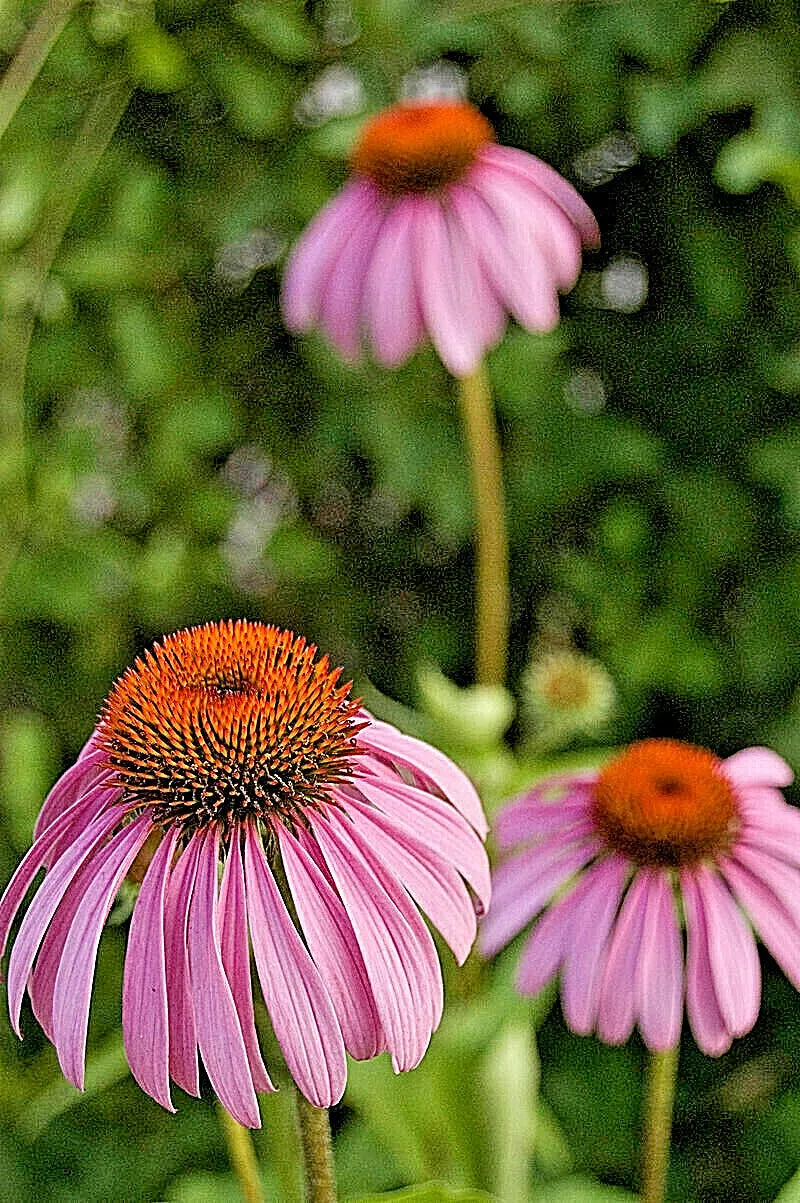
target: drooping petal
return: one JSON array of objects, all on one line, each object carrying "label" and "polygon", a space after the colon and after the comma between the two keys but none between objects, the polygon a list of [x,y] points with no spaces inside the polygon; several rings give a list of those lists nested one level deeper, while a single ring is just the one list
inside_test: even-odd
[{"label": "drooping petal", "polygon": [[689,1023],[698,1046],[708,1055],[719,1056],[731,1046],[733,1036],[726,1025],[715,991],[711,964],[709,930],[706,919],[702,893],[694,881],[695,870],[685,870],[679,875],[685,915],[687,939],[686,988],[686,1004]]},{"label": "drooping petal", "polygon": [[369,749],[374,749],[430,781],[455,808],[465,817],[481,838],[485,837],[488,827],[477,792],[465,773],[441,752],[420,740],[401,733],[390,725],[373,719],[357,736],[357,743]]},{"label": "drooping petal", "polygon": [[284,317],[288,328],[299,333],[310,329],[318,319],[323,294],[330,277],[331,267],[354,228],[358,229],[368,213],[373,211],[377,202],[374,189],[364,179],[354,179],[347,183],[340,193],[321,210],[304,232],[290,255],[284,275],[282,301]]},{"label": "drooping petal", "polygon": [[[94,820],[70,846],[48,872],[24,917],[14,944],[9,962],[8,981],[9,1012],[14,1030],[20,1037],[19,1018],[21,1004],[31,968],[40,944],[68,886],[83,862],[103,840],[124,815],[125,807],[121,805],[111,808]],[[45,835],[50,835],[54,823]]]},{"label": "drooping petal", "polygon": [[576,783],[561,797],[542,797],[540,791],[530,791],[510,804],[505,805],[495,818],[492,827],[492,833],[496,846],[502,851],[506,851],[525,841],[555,833],[571,826],[584,815],[588,818],[591,795],[591,784]]},{"label": "drooping petal", "polygon": [[187,1093],[198,1098],[200,1094],[196,1031],[188,965],[187,934],[189,910],[196,874],[200,840],[191,841],[180,856],[170,874],[165,901],[164,918],[165,949],[169,1034],[169,1075]]},{"label": "drooping petal", "polygon": [[387,367],[397,367],[409,357],[420,343],[424,335],[423,323],[414,280],[413,237],[416,203],[412,196],[390,208],[375,244],[368,270],[364,293],[364,319],[368,329],[377,362]]},{"label": "drooping petal", "polygon": [[117,832],[96,858],[97,869],[76,912],[65,941],[53,993],[53,1024],[54,1040],[63,1075],[79,1089],[83,1089],[86,1042],[91,994],[98,946],[102,929],[122,881],[151,829],[150,816],[145,814]]},{"label": "drooping petal", "polygon": [[170,1111],[174,1111],[169,1091],[169,1038],[164,927],[164,906],[168,876],[178,837],[178,830],[174,829],[158,846],[143,880],[131,919],[125,958],[122,1005],[122,1025],[127,1059],[134,1077],[145,1092]]},{"label": "drooping petal", "polygon": [[753,747],[739,751],[722,761],[722,772],[735,787],[760,786],[786,787],[792,784],[794,777],[792,769],[776,752],[764,747]]},{"label": "drooping petal", "polygon": [[[762,940],[794,986],[800,990],[800,918],[796,904],[792,904],[790,894],[786,892],[787,886],[793,896],[795,888],[794,873],[787,869],[788,876],[770,874],[769,880],[764,873],[764,865],[757,860],[748,864],[741,859],[745,849],[737,848],[735,857],[719,858],[718,866],[734,894],[744,909]],[[780,862],[773,862],[774,869]]]},{"label": "drooping petal", "polygon": [[487,908],[491,895],[491,879],[488,859],[482,842],[450,804],[429,793],[407,784],[393,774],[380,777],[359,777],[355,783],[359,791],[368,801],[415,833],[418,838],[434,847],[458,870],[475,892],[482,912]]},{"label": "drooping petal", "polygon": [[284,867],[294,903],[311,954],[329,994],[340,1025],[346,1049],[357,1060],[369,1059],[384,1049],[385,1041],[363,958],[344,906],[314,857],[280,824],[278,834]]},{"label": "drooping petal", "polygon": [[680,1037],[683,1006],[683,953],[671,883],[666,870],[641,871],[647,874],[647,896],[635,985],[639,1027],[645,1042],[652,1051],[664,1051],[674,1048]]},{"label": "drooping petal", "polygon": [[636,974],[641,952],[641,946],[649,886],[647,874],[636,873],[623,901],[611,937],[606,960],[596,1020],[596,1030],[600,1038],[610,1044],[622,1044],[630,1037],[636,1020]]},{"label": "drooping petal", "polygon": [[247,903],[251,937],[260,983],[276,1036],[293,1077],[303,1094],[316,1106],[327,1107],[338,1101],[344,1091],[346,1072],[343,1039],[333,1006],[318,971],[295,929],[266,860],[259,837],[252,827],[245,829],[245,862]]},{"label": "drooping petal", "polygon": [[557,890],[588,863],[598,851],[599,846],[596,841],[588,840],[562,842],[555,837],[547,842],[529,849],[503,863],[496,872],[492,902],[480,929],[479,946],[482,955],[488,958],[492,956],[509,942],[549,900]]},{"label": "drooping petal", "polygon": [[416,1066],[426,1050],[433,1027],[429,1001],[430,989],[426,979],[428,971],[421,959],[418,940],[392,899],[375,877],[360,851],[339,824],[335,830],[319,815],[312,820],[313,833],[324,855],[348,914],[362,953],[382,1026],[395,1069],[402,1071]]},{"label": "drooping petal", "polygon": [[262,1059],[255,1025],[246,906],[246,896],[240,831],[237,827],[231,833],[228,853],[221,883],[218,910],[218,917],[222,963],[229,982],[241,1028],[254,1085],[256,1091],[272,1092],[276,1091]]},{"label": "drooping petal", "polygon": [[490,163],[507,171],[521,176],[540,188],[560,206],[577,228],[585,247],[594,248],[600,244],[600,233],[596,219],[586,203],[572,185],[550,166],[531,154],[518,149],[490,143],[481,149],[480,162]]},{"label": "drooping petal", "polygon": [[56,817],[65,811],[101,777],[107,779],[112,775],[101,767],[107,758],[107,753],[102,749],[93,746],[88,752],[84,747],[85,754],[81,757],[61,775],[47,795],[37,818],[34,830],[34,839],[38,838]]},{"label": "drooping petal", "polygon": [[344,241],[335,259],[331,262],[329,278],[323,290],[319,310],[320,325],[334,346],[345,359],[354,361],[360,358],[362,347],[364,292],[370,261],[383,224],[384,216],[383,208],[376,206],[366,208],[359,223],[351,228],[348,238]]},{"label": "drooping petal", "polygon": [[608,938],[617,913],[622,892],[630,871],[629,861],[620,856],[611,856],[600,861],[586,872],[582,883],[585,891],[580,910],[575,912],[572,921],[569,946],[563,962],[561,992],[563,1012],[569,1026],[575,1033],[587,1035],[595,1028],[605,967],[609,949]]},{"label": "drooping petal", "polygon": [[752,1028],[758,1015],[760,1000],[760,968],[757,949],[753,935],[729,891],[719,876],[704,865],[697,865],[693,873],[695,888],[701,897],[709,960],[715,996],[726,1027],[733,1036],[741,1036]]},{"label": "drooping petal", "polygon": [[217,876],[219,856],[219,830],[214,828],[193,837],[200,845],[187,929],[187,949],[197,1042],[210,1081],[220,1100],[237,1122],[251,1128],[260,1128],[260,1117],[246,1049],[233,997],[222,963],[217,920]]},{"label": "drooping petal", "polygon": [[375,853],[404,886],[448,943],[460,964],[466,960],[475,938],[477,924],[475,910],[461,878],[448,863],[399,824],[375,809],[352,799],[345,808],[350,813],[357,812],[360,829],[366,834]]},{"label": "drooping petal", "polygon": [[587,887],[584,875],[572,888],[547,910],[535,926],[521,958],[517,978],[518,989],[524,994],[536,994],[556,975],[570,945],[572,925],[583,905]]}]

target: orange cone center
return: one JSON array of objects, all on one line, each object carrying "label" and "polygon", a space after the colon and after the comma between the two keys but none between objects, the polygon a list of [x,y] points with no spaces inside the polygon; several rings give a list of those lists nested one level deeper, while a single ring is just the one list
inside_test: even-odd
[{"label": "orange cone center", "polygon": [[721,761],[709,751],[683,742],[664,739],[654,739],[635,743],[602,769],[594,790],[592,816],[597,829],[611,848],[642,864],[681,866],[729,850],[738,826],[738,806],[733,790],[721,771]]},{"label": "orange cone center", "polygon": [[440,101],[431,103],[407,102],[393,106],[367,123],[352,154],[351,164],[354,171],[369,178],[384,192],[392,196],[438,191],[461,178],[471,165],[482,146],[493,139],[492,127],[478,110],[465,102]]}]

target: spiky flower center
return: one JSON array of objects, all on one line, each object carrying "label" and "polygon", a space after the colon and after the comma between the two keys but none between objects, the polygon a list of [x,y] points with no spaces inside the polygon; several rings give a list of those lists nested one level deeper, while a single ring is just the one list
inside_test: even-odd
[{"label": "spiky flower center", "polygon": [[355,172],[367,176],[384,192],[393,196],[437,191],[461,178],[473,162],[480,148],[493,139],[492,127],[478,110],[465,102],[439,101],[401,103],[376,116],[365,127],[352,155],[351,164]]},{"label": "spiky flower center", "polygon": [[641,864],[676,866],[695,863],[705,857],[721,854],[729,849],[737,831],[739,814],[734,791],[721,770],[721,761],[709,751],[683,742],[664,739],[654,739],[635,743],[603,769],[594,788],[592,812],[595,825],[610,847]]},{"label": "spiky flower center", "polygon": [[358,751],[353,738],[365,724],[357,720],[359,701],[350,699],[350,683],[339,685],[340,669],[331,669],[326,655],[316,660],[316,648],[291,632],[245,620],[213,623],[171,634],[138,659],[116,683],[106,703],[99,726],[99,739],[127,797],[152,806],[155,821],[167,826],[177,823],[189,832],[214,821],[223,824],[274,815],[294,823],[308,806],[318,807],[324,799],[324,786],[349,776]]}]

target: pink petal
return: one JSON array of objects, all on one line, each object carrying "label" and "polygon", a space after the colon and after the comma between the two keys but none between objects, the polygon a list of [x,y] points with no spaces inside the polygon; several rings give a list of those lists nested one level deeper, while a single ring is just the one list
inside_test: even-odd
[{"label": "pink petal", "polygon": [[318,971],[296,931],[264,856],[260,840],[254,829],[249,825],[245,832],[245,856],[247,901],[251,936],[261,987],[277,1038],[293,1078],[305,1096],[317,1107],[329,1106],[341,1099],[346,1079],[345,1052],[341,1033],[332,1004]]},{"label": "pink petal", "polygon": [[692,874],[696,888],[702,899],[709,960],[715,996],[726,1027],[732,1036],[741,1036],[750,1030],[757,1019],[760,1001],[760,966],[754,938],[733,898],[721,879],[706,866],[698,865]]},{"label": "pink petal", "polygon": [[739,751],[722,762],[722,771],[734,786],[741,788],[749,786],[767,786],[784,787],[790,785],[794,779],[794,775],[789,765],[772,750],[762,747],[753,747]]},{"label": "pink petal", "polygon": [[101,776],[107,780],[114,775],[109,771],[103,771],[102,766],[108,755],[103,749],[93,747],[88,751],[84,748],[85,755],[80,756],[76,762],[60,776],[45,799],[38,816],[34,830],[34,838],[38,838],[54,819],[71,806]]},{"label": "pink petal", "polygon": [[210,1082],[223,1105],[241,1125],[253,1128],[260,1128],[260,1117],[246,1050],[233,997],[222,962],[217,921],[217,876],[219,857],[219,830],[214,828],[193,837],[200,845],[187,929],[187,948],[197,1041]]},{"label": "pink petal", "polygon": [[321,300],[330,277],[332,265],[354,229],[358,229],[367,215],[375,209],[376,197],[373,187],[362,179],[353,179],[347,183],[339,194],[320,211],[301,236],[290,255],[284,274],[282,300],[284,318],[289,329],[299,333],[310,329],[319,319]]},{"label": "pink petal", "polygon": [[412,238],[416,207],[416,200],[409,196],[393,206],[388,213],[374,247],[368,271],[364,294],[364,319],[370,334],[376,360],[384,366],[394,368],[404,362],[420,344],[425,334],[414,282]]},{"label": "pink petal", "polygon": [[437,198],[420,196],[415,214],[414,247],[414,271],[418,298],[427,331],[445,367],[455,376],[466,376],[475,371],[486,350],[496,342],[502,331],[502,309],[490,289],[470,248],[452,225]]},{"label": "pink petal", "polygon": [[[358,733],[357,742],[368,749],[373,749],[428,779],[457,810],[465,817],[481,838],[486,836],[488,828],[479,797],[465,773],[443,754],[426,743],[401,733],[388,724],[373,720],[368,727]],[[368,767],[371,759],[367,755],[363,759]],[[381,768],[377,765],[377,772],[381,776]]]},{"label": "pink petal", "polygon": [[459,964],[464,964],[474,941],[477,927],[475,910],[462,880],[443,858],[409,834],[406,829],[375,809],[352,800],[346,806],[378,857],[392,874],[402,883],[433,924],[441,933],[453,951]]},{"label": "pink petal", "polygon": [[122,799],[123,791],[106,780],[104,774],[77,799],[68,812],[71,817],[71,822],[63,828],[60,838],[52,844],[46,858],[45,867],[49,869],[91,822],[101,814],[104,809],[115,804]]},{"label": "pink petal", "polygon": [[98,946],[102,929],[123,879],[152,828],[150,817],[145,814],[114,834],[109,842],[95,858],[97,869],[76,912],[65,941],[53,993],[53,1024],[54,1040],[63,1075],[79,1089],[83,1090],[86,1042],[91,994]]},{"label": "pink petal", "polygon": [[308,946],[333,1004],[347,1051],[358,1060],[370,1059],[385,1049],[385,1041],[363,958],[344,906],[312,855],[280,824],[278,834],[286,876]]},{"label": "pink petal", "polygon": [[250,965],[250,956],[247,923],[245,882],[240,839],[240,828],[236,827],[231,832],[229,848],[222,879],[218,908],[218,919],[222,962],[230,986],[241,1028],[255,1091],[273,1092],[277,1089],[272,1083],[261,1056],[255,1022]]},{"label": "pink petal", "polygon": [[504,806],[494,818],[492,832],[496,846],[503,852],[535,837],[555,833],[569,827],[582,817],[589,817],[589,806],[592,795],[591,785],[577,783],[569,792],[556,799],[541,797],[541,791],[532,791]]},{"label": "pink petal", "polygon": [[[19,1017],[22,1000],[32,965],[41,942],[66,890],[83,862],[106,837],[111,829],[120,821],[127,809],[123,804],[107,810],[90,824],[47,873],[22,922],[13,948],[9,964],[8,983],[9,1012],[14,1030],[20,1037]],[[42,842],[52,834],[55,822],[42,837]]]},{"label": "pink petal", "polygon": [[732,1035],[727,1027],[718,1002],[713,979],[710,952],[709,926],[706,919],[702,893],[694,879],[694,870],[683,870],[679,878],[683,897],[687,934],[686,1003],[689,1022],[697,1044],[708,1055],[719,1056],[731,1046]]},{"label": "pink petal", "polygon": [[331,342],[345,359],[357,360],[361,355],[364,290],[370,261],[383,224],[384,214],[382,207],[374,206],[366,209],[358,225],[353,226],[348,237],[330,266],[329,276],[322,295],[319,311],[319,322]]},{"label": "pink petal", "polygon": [[550,907],[535,926],[521,958],[517,978],[517,985],[520,993],[533,995],[538,993],[557,972],[570,945],[572,925],[583,905],[587,889],[591,889],[591,881],[586,885],[585,874],[571,890]]},{"label": "pink petal", "polygon": [[599,848],[597,841],[563,841],[558,837],[553,837],[545,843],[538,845],[503,863],[496,872],[492,902],[488,913],[481,925],[479,937],[479,948],[483,957],[491,957],[509,942],[550,899],[556,891],[595,856]]},{"label": "pink petal", "polygon": [[126,1055],[132,1074],[143,1090],[168,1110],[174,1111],[169,1090],[169,1044],[164,929],[164,905],[168,876],[179,832],[175,829],[161,841],[155,852],[141,886],[130,924],[125,960],[122,1005],[122,1021]]},{"label": "pink petal", "polygon": [[581,883],[585,892],[580,909],[574,912],[570,933],[570,942],[563,962],[561,992],[563,1012],[569,1027],[578,1034],[588,1035],[594,1028],[597,1015],[604,972],[609,949],[608,937],[615,919],[624,887],[630,872],[630,863],[621,857],[613,856],[602,860],[588,870]]},{"label": "pink petal", "polygon": [[635,987],[640,1032],[650,1051],[663,1051],[674,1048],[679,1042],[683,1009],[683,952],[671,884],[666,870],[645,870],[648,880],[646,901]]},{"label": "pink petal", "polygon": [[744,909],[762,940],[794,986],[800,990],[800,915],[798,905],[797,876],[795,871],[767,857],[746,853],[745,849],[737,847],[734,856],[719,859],[718,866],[735,896]]},{"label": "pink petal", "polygon": [[397,893],[389,895],[341,822],[334,828],[319,816],[313,816],[312,825],[313,833],[324,855],[348,914],[362,953],[382,1026],[395,1070],[401,1071],[415,1067],[424,1055],[434,1026],[428,970],[421,957],[419,940],[396,905]]},{"label": "pink petal", "polygon": [[480,152],[480,161],[498,166],[507,171],[525,178],[550,196],[564,211],[577,228],[585,247],[596,248],[600,242],[600,233],[595,217],[582,197],[558,172],[538,158],[518,149],[488,143]]},{"label": "pink petal", "polygon": [[189,974],[187,943],[188,918],[201,844],[196,838],[190,842],[175,864],[169,877],[164,910],[165,955],[168,1005],[169,1040],[169,1069],[171,1077],[185,1091],[195,1097],[200,1095],[196,1032]]},{"label": "pink petal", "polygon": [[636,1020],[636,983],[637,967],[641,954],[642,937],[649,890],[649,878],[645,872],[637,872],[624,898],[612,934],[607,954],[595,1029],[602,1040],[610,1044],[623,1044],[630,1036]]}]

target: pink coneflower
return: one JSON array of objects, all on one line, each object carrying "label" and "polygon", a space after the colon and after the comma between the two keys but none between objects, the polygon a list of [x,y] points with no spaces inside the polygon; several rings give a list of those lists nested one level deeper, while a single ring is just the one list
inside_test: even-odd
[{"label": "pink coneflower", "polygon": [[708,1054],[719,1055],[755,1024],[760,1004],[760,968],[752,925],[794,985],[800,988],[800,813],[786,804],[777,788],[790,784],[794,775],[782,758],[765,748],[749,748],[722,761],[707,750],[674,740],[654,739],[633,744],[599,771],[552,777],[500,811],[494,831],[501,849],[520,848],[495,874],[493,902],[480,935],[482,951],[491,957],[543,910],[520,960],[517,985],[524,994],[535,994],[560,970],[562,1007],[570,1028],[581,1035],[595,1031],[606,1043],[624,1043],[636,1024],[651,1052],[674,1049],[680,1037],[684,1003],[696,1042]]},{"label": "pink coneflower", "polygon": [[405,361],[428,336],[448,369],[457,377],[472,374],[486,351],[499,341],[509,312],[526,328],[546,332],[558,321],[558,291],[572,288],[580,271],[581,248],[599,244],[598,225],[583,199],[555,170],[528,153],[495,144],[490,123],[470,103],[443,101],[400,103],[368,121],[351,157],[353,177],[309,226],[292,253],[285,276],[283,302],[287,326],[300,333],[318,325],[345,359],[358,359],[366,340],[378,362],[392,368]]},{"label": "pink coneflower", "polygon": [[65,1077],[82,1089],[89,1006],[99,937],[116,893],[146,843],[151,857],[132,916],[125,963],[122,1016],[126,1052],[133,1075],[146,1092],[171,1111],[169,1077],[190,1094],[199,1094],[198,1049],[213,1088],[228,1111],[244,1126],[260,1126],[256,1092],[274,1090],[258,1048],[251,985],[250,948],[277,1039],[294,1080],[310,1102],[322,1108],[340,1099],[346,1082],[345,1051],[362,1060],[388,1049],[396,1072],[418,1064],[442,1013],[442,977],[433,941],[417,907],[426,912],[462,963],[474,939],[477,918],[468,882],[482,908],[489,897],[489,873],[482,841],[487,828],[477,795],[464,774],[438,751],[367,715],[316,648],[288,631],[245,621],[227,621],[170,635],[137,660],[114,686],[96,728],[78,760],[56,783],[39,815],[34,842],[0,901],[0,951],[5,945],[12,921],[40,867],[47,871],[20,925],[8,967],[8,995],[12,1025],[20,1035],[20,1007],[27,987],[36,1017],[56,1048]]}]

